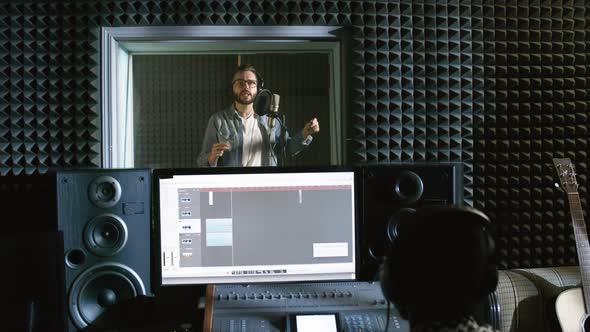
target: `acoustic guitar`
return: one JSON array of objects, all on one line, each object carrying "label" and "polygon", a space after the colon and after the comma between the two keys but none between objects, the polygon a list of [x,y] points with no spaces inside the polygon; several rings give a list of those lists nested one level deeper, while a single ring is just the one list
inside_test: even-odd
[{"label": "acoustic guitar", "polygon": [[590,285],[590,281],[588,280],[590,268],[590,250],[587,231],[579,195],[577,190],[578,184],[575,175],[575,168],[569,158],[560,159],[555,157],[553,160],[559,179],[559,186],[567,195],[572,221],[580,269],[582,284],[582,288],[574,288],[564,291],[557,297],[555,307],[558,320],[563,332],[576,332],[581,331],[586,332],[590,332],[590,295],[587,287]]}]

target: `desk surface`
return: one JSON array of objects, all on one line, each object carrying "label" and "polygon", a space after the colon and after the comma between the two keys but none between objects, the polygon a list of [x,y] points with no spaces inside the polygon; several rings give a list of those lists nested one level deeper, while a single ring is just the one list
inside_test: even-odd
[{"label": "desk surface", "polygon": [[206,289],[205,300],[205,309],[203,319],[203,332],[211,332],[212,329],[213,317],[214,295],[215,291],[215,285],[208,285]]}]

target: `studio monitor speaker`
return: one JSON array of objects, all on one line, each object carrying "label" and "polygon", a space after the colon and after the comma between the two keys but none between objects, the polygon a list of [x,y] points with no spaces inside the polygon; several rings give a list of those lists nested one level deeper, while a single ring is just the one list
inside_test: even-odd
[{"label": "studio monitor speaker", "polygon": [[365,280],[375,280],[379,266],[393,237],[396,230],[393,226],[397,218],[418,208],[431,205],[461,205],[463,198],[463,178],[462,165],[458,163],[414,163],[410,164],[370,165],[361,167],[361,201],[360,206],[361,226],[360,230],[361,246],[361,264],[360,279]]},{"label": "studio monitor speaker", "polygon": [[[77,170],[61,171],[56,173],[57,197],[58,229],[64,233],[64,244],[65,283],[67,292],[67,309],[70,320],[70,328],[84,328],[90,325],[99,325],[100,317],[115,304],[150,292],[150,203],[151,191],[150,172],[146,169],[99,169],[97,170]],[[108,325],[117,325],[108,321]]]},{"label": "studio monitor speaker", "polygon": [[[8,209],[7,215],[18,215],[15,221],[8,227],[8,231],[26,235],[38,232],[56,232],[63,236],[62,254],[59,260],[64,301],[66,316],[66,331],[76,331],[87,327],[118,326],[117,322],[108,321],[103,317],[114,317],[107,312],[117,304],[151,292],[150,286],[151,174],[149,169],[69,169],[52,171],[42,175],[30,176],[16,176],[6,179],[5,184],[0,186],[0,196]],[[29,287],[23,284],[17,287]]]}]

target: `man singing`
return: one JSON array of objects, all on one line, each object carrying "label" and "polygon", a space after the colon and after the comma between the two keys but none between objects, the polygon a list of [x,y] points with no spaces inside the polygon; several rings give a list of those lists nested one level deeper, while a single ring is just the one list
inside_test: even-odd
[{"label": "man singing", "polygon": [[261,76],[252,65],[245,64],[238,67],[232,78],[232,91],[234,98],[233,103],[225,109],[214,113],[209,119],[200,153],[197,159],[197,166],[202,167],[209,167],[224,166],[228,167],[255,166],[278,166],[282,161],[282,155],[281,151],[285,150],[286,154],[292,156],[297,154],[310,144],[313,139],[312,135],[320,131],[319,123],[315,117],[304,125],[302,130],[291,136],[281,125],[281,121],[274,121],[272,127],[270,127],[267,115],[259,115],[255,113],[253,104],[262,83]]}]

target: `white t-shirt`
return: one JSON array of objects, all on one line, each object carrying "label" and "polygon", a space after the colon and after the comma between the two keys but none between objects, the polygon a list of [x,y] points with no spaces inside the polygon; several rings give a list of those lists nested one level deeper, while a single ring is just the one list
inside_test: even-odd
[{"label": "white t-shirt", "polygon": [[242,159],[242,166],[262,166],[262,158],[263,140],[261,131],[258,124],[258,119],[256,114],[252,113],[247,118],[241,117],[243,128],[243,136]]}]

